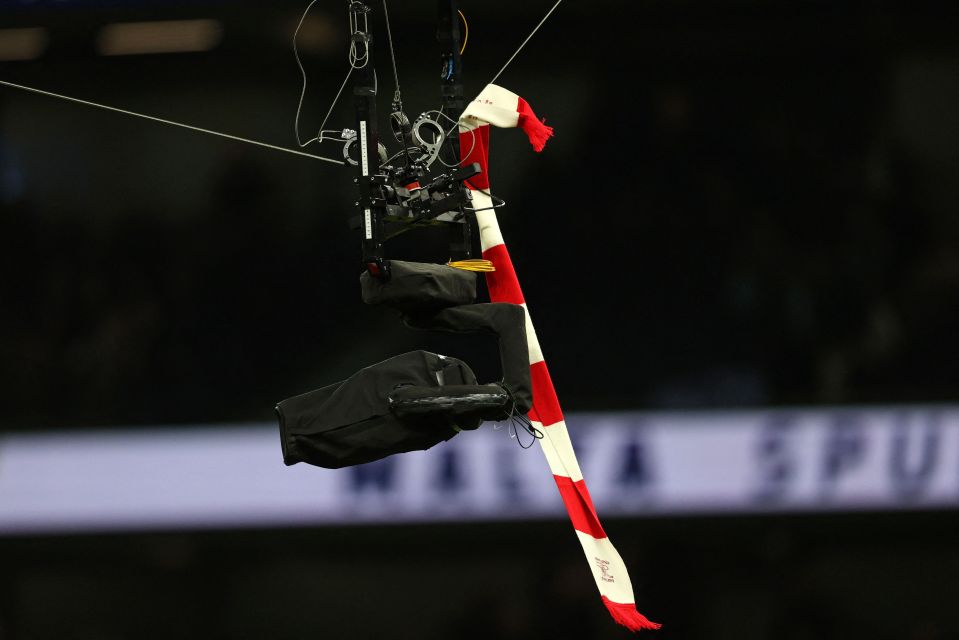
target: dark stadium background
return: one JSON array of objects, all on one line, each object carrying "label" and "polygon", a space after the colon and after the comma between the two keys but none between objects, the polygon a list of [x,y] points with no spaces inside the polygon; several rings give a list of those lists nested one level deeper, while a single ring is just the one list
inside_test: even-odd
[{"label": "dark stadium background", "polygon": [[[500,216],[567,411],[868,404],[955,403],[959,392],[959,9],[954,2],[693,0],[623,2],[567,0],[508,70],[501,83],[525,96],[557,133],[539,157],[519,135],[494,135],[492,180],[509,205]],[[359,301],[356,239],[345,225],[353,193],[342,169],[36,96],[0,89],[0,430],[10,432],[270,420],[276,400],[352,374],[359,367],[407,349],[413,342],[398,322]],[[607,619],[567,522],[549,521],[0,538],[0,639],[236,638],[614,638],[628,635]],[[631,569],[641,611],[665,623],[661,638],[959,639],[959,518],[954,510],[849,514],[610,519],[607,528]],[[288,146],[300,83],[289,39],[305,2],[6,1],[0,2],[0,28],[45,26],[50,43],[40,60],[0,63],[0,78]],[[92,33],[108,22],[209,17],[223,23],[223,43],[207,53],[97,57]],[[464,2],[472,31],[464,59],[469,95],[486,83],[552,3]],[[401,79],[411,114],[436,104],[437,69],[432,2],[391,3]],[[317,125],[346,69],[342,3],[322,1],[304,47],[309,79],[303,131]],[[489,344],[463,346],[469,360],[490,367]],[[350,126],[350,101],[343,101],[336,124]],[[385,83],[387,57],[383,48],[375,54]]]}]

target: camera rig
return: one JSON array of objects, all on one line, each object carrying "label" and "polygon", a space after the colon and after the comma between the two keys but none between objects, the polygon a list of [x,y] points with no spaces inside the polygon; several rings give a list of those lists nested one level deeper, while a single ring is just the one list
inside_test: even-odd
[{"label": "camera rig", "polygon": [[[285,462],[300,462],[299,438],[287,439],[296,420],[286,424],[287,409],[306,408],[309,419],[325,419],[332,447],[313,447],[312,454],[332,453],[335,466],[354,464],[405,451],[427,448],[456,434],[453,425],[478,426],[479,420],[500,418],[509,404],[508,419],[531,410],[527,425],[535,436],[537,423],[544,426],[539,439],[605,606],[615,621],[633,631],[660,628],[637,611],[626,567],[604,532],[583,479],[541,349],[524,306],[520,286],[493,214],[483,221],[484,240],[497,239],[489,266],[467,270],[495,271],[498,263],[504,267],[489,290],[491,302],[475,304],[475,275],[442,265],[396,261],[393,278],[382,247],[389,238],[423,226],[446,225],[450,230],[450,259],[470,257],[470,214],[504,205],[469,181],[480,166],[461,167],[457,120],[464,110],[460,60],[461,44],[456,0],[439,0],[438,40],[441,46],[442,109],[421,114],[411,125],[403,110],[396,62],[390,46],[396,85],[390,119],[394,135],[403,148],[390,158],[379,140],[376,116],[377,79],[370,62],[369,7],[356,0],[349,1],[351,28],[350,71],[342,86],[358,71],[354,92],[356,130],[330,131],[322,124],[316,138],[301,143],[297,126],[307,79],[301,63],[303,89],[294,124],[299,151],[1,80],[0,86],[12,88],[331,163],[356,166],[357,212],[353,225],[362,231],[362,253],[365,269],[360,278],[365,302],[393,304],[415,328],[454,332],[498,333],[505,375],[509,357],[511,374],[499,384],[475,385],[475,377],[463,361],[418,351],[365,369],[349,380],[285,401],[278,407]],[[538,152],[552,133],[518,95],[516,124],[525,131]],[[302,151],[309,142],[334,141],[326,133],[339,133],[345,159],[339,160]],[[486,88],[490,88],[563,0],[557,0]],[[316,408],[329,397],[348,412],[330,413]],[[483,195],[477,199],[488,205],[473,209],[466,185]],[[430,167],[437,160],[451,171],[432,177]],[[367,412],[358,422],[353,399]],[[444,148],[452,153],[452,165],[442,160]],[[303,447],[315,440],[313,432],[304,434]],[[345,429],[341,418],[353,423],[359,430]],[[367,419],[377,420],[379,439]],[[311,462],[327,467],[325,459],[313,457]],[[382,4],[390,41],[387,5]],[[317,0],[311,0],[299,25]],[[478,157],[472,145],[465,156]],[[373,393],[366,383],[382,385]],[[448,131],[443,118],[453,125]]]},{"label": "camera rig", "polygon": [[[438,14],[437,40],[441,50],[441,108],[420,114],[412,123],[404,112],[387,8],[383,6],[395,83],[390,119],[393,137],[402,149],[390,157],[380,139],[377,118],[377,78],[372,62],[373,39],[369,26],[370,6],[355,0],[349,6],[351,30],[351,58],[357,77],[353,89],[356,130],[343,132],[344,144],[343,153],[346,163],[355,167],[356,213],[350,220],[352,229],[361,231],[362,264],[372,277],[389,279],[390,265],[383,248],[387,240],[417,228],[443,226],[449,228],[449,260],[471,259],[471,195],[464,183],[481,171],[479,164],[460,167],[460,143],[456,119],[465,107],[462,83],[460,13],[456,0],[437,0]],[[431,174],[431,167],[438,162],[445,172]]]}]

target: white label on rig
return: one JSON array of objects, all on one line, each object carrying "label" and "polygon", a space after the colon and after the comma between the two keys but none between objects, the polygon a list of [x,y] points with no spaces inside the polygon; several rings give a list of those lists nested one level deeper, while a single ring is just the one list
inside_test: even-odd
[{"label": "white label on rig", "polygon": [[361,161],[362,175],[367,177],[369,174],[369,162],[367,148],[367,125],[366,121],[360,121],[360,135],[359,140]]},{"label": "white label on rig", "polygon": [[370,240],[372,239],[372,227],[371,210],[368,208],[364,210],[365,232],[365,239]]}]

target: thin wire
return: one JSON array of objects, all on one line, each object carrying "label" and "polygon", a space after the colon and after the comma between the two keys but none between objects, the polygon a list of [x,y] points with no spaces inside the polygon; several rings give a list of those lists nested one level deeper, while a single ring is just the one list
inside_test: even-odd
[{"label": "thin wire", "polygon": [[394,160],[400,156],[406,154],[410,151],[419,151],[419,147],[407,147],[406,149],[402,149],[391,156],[381,163],[381,167],[387,165]]},{"label": "thin wire", "polygon": [[[318,0],[312,0],[302,15],[293,36],[293,52],[302,77],[302,84],[301,93],[296,112],[294,124],[294,132],[297,143],[303,148],[314,142],[321,143],[329,139],[325,134],[332,133],[338,133],[342,135],[342,131],[326,129],[327,123],[351,75],[353,70],[365,68],[369,61],[369,51],[368,46],[364,46],[363,55],[358,55],[356,41],[352,39],[352,35],[359,30],[358,18],[355,22],[354,17],[350,12],[349,20],[351,33],[351,41],[348,56],[350,67],[320,126],[317,135],[306,142],[302,142],[299,133],[299,121],[307,84],[307,76],[298,52],[297,39],[298,34],[310,10]],[[364,14],[364,30],[369,27]],[[356,64],[362,60],[362,64]]]},{"label": "thin wire", "polygon": [[496,270],[491,261],[483,259],[466,259],[464,260],[455,261],[451,260],[447,262],[447,266],[462,270],[474,272],[485,272],[483,273],[494,272]]},{"label": "thin wire", "polygon": [[504,207],[507,205],[506,201],[493,195],[488,191],[484,191],[483,189],[476,186],[468,178],[463,181],[471,188],[488,197],[493,202],[493,206],[480,208],[464,207],[464,210],[469,211],[476,212],[490,210]]},{"label": "thin wire", "polygon": [[[511,405],[509,411],[496,421],[498,423],[494,425],[494,430],[498,430],[502,428],[499,421],[508,421],[507,427],[510,438],[515,439],[521,448],[528,449],[534,445],[537,440],[542,440],[544,437],[544,433],[534,426],[528,416],[518,412],[513,392],[505,382],[499,382],[499,386],[508,394]],[[533,437],[529,444],[524,445],[519,436],[520,427]]]},{"label": "thin wire", "polygon": [[[515,407],[513,413],[510,417],[510,427],[512,431],[511,436],[515,438],[520,447],[524,449],[528,449],[534,445],[537,440],[542,440],[545,436],[539,429],[534,426],[528,417],[522,414],[515,413]],[[534,438],[526,445],[523,444],[519,436],[519,431],[517,425]]]},{"label": "thin wire", "polygon": [[[488,84],[494,84],[501,75],[557,8],[561,4],[563,0],[557,0],[546,14],[493,78]],[[478,210],[494,209],[505,205],[505,201],[501,201],[501,204],[495,204],[491,207]],[[471,133],[473,133],[471,150],[470,154],[475,146],[475,134],[471,128]],[[451,167],[444,161],[440,157],[440,162],[446,166]],[[452,118],[443,114],[441,109],[440,114],[452,121]],[[494,198],[490,193],[482,192],[492,198]],[[465,25],[465,17],[460,14],[463,18]],[[467,28],[467,39],[468,37],[468,26]],[[447,134],[452,133],[452,129]],[[465,39],[463,47],[465,48]],[[469,153],[465,155],[469,157]],[[456,128],[457,124],[453,128]]]},{"label": "thin wire", "polygon": [[[304,11],[294,32],[292,43],[293,43],[293,51],[296,62],[302,77],[301,93],[299,99],[296,111],[294,123],[294,131],[297,144],[302,148],[317,140],[318,136],[311,139],[304,143],[301,140],[299,132],[299,122],[302,106],[305,96],[307,85],[307,75],[299,55],[297,43],[297,36],[310,10],[318,0],[312,0]],[[351,67],[350,72],[353,72]]]},{"label": "thin wire", "polygon": [[336,164],[345,165],[343,161],[307,153],[254,140],[156,117],[101,104],[9,82],[0,80],[0,85],[6,86],[83,105],[97,108],[187,129],[275,150]]},{"label": "thin wire", "polygon": [[[368,18],[366,13],[362,13],[364,25],[361,31],[359,27],[359,20],[352,11],[350,11],[349,18],[351,38],[351,45],[349,51],[349,61],[352,68],[359,69],[366,67],[369,61],[369,53],[368,44],[364,44],[364,52],[362,56],[356,55],[356,41],[352,37],[358,33],[368,34]],[[363,65],[356,66],[356,62],[363,60]]]},{"label": "thin wire", "polygon": [[469,34],[469,30],[468,23],[464,14],[459,8],[457,11],[459,15],[463,22],[465,33],[463,41],[461,47],[460,56],[464,53],[468,40]]},{"label": "thin wire", "polygon": [[[395,84],[395,88],[392,107],[394,111],[398,112],[402,120],[406,122],[406,118],[403,109],[396,57],[392,38],[390,21],[387,4],[387,0],[382,0],[385,22],[387,30],[389,48]],[[406,144],[407,125],[400,125],[401,137],[400,143],[404,145],[402,149],[406,157],[407,164],[411,166],[413,162]]]},{"label": "thin wire", "polygon": [[[476,144],[476,136],[475,129],[471,128],[469,131],[471,138],[471,144],[470,149],[466,152],[465,157],[461,150],[461,156],[467,158],[471,156]],[[448,135],[453,132],[453,128],[458,128],[458,122],[450,130],[447,134]],[[462,160],[461,160],[454,166],[460,166]]]},{"label": "thin wire", "polygon": [[[431,110],[424,113],[429,114],[434,113],[444,118],[449,122],[452,123],[452,127],[444,133],[444,142],[459,125],[457,121],[444,113],[443,108],[437,110]],[[469,151],[463,157],[469,157],[475,147],[476,141],[475,129],[468,129],[471,136],[471,145]],[[461,161],[457,161],[453,164],[448,164],[442,157],[441,153],[436,157],[444,167],[451,168],[457,168],[461,166]]]},{"label": "thin wire", "polygon": [[564,0],[558,0],[514,53],[489,83],[493,85],[500,76],[540,28],[560,4]]},{"label": "thin wire", "polygon": [[[340,132],[335,130],[328,130],[325,128],[331,114],[341,95],[344,88],[349,80],[353,70],[356,68],[351,66],[326,114],[321,124],[318,135],[313,139],[319,143],[325,141],[324,134],[329,133]],[[297,118],[299,115],[299,109],[298,107]]]},{"label": "thin wire", "polygon": [[387,5],[387,1],[383,0],[383,7],[391,58],[395,84],[395,89],[394,102],[400,102],[400,85],[398,77],[398,72],[397,65],[391,32],[390,23]]}]

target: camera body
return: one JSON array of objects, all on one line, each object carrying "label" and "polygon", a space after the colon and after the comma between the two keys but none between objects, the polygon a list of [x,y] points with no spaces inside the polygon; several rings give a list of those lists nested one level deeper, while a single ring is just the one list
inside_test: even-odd
[{"label": "camera body", "polygon": [[425,163],[414,161],[409,164],[398,166],[384,165],[375,174],[353,178],[357,188],[356,206],[359,214],[350,219],[351,229],[363,231],[363,264],[372,276],[389,278],[389,265],[383,254],[383,244],[388,240],[411,230],[431,226],[450,226],[450,258],[465,259],[471,257],[470,225],[467,212],[473,200],[465,182],[482,171],[480,165],[476,163],[431,177]]}]

